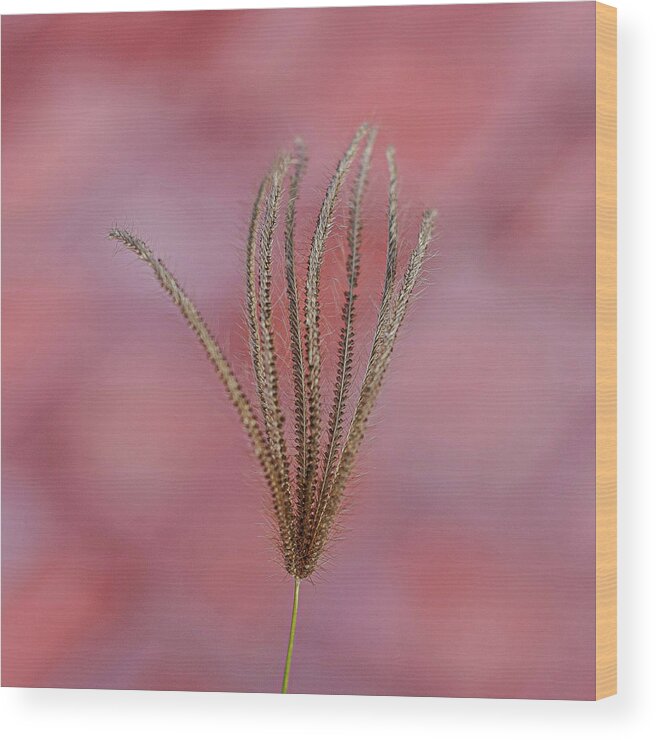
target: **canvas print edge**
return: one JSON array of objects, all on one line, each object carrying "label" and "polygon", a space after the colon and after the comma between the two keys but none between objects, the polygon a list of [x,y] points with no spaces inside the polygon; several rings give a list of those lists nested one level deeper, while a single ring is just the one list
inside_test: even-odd
[{"label": "canvas print edge", "polygon": [[616,270],[617,88],[617,14],[615,8],[597,2],[596,7],[596,217],[597,243],[596,276],[596,453],[597,457],[596,494],[596,698],[600,699],[617,694],[617,613],[616,452],[617,442],[616,419],[616,366],[617,362],[616,329]]}]

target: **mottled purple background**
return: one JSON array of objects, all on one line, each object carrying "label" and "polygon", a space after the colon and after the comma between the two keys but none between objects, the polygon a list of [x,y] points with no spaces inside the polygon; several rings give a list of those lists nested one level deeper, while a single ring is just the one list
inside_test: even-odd
[{"label": "mottled purple background", "polygon": [[[8,685],[250,691],[278,691],[287,635],[292,585],[276,561],[265,516],[265,490],[236,416],[194,337],[143,266],[104,238],[109,226],[126,223],[150,241],[198,302],[241,377],[249,378],[243,314],[243,247],[252,197],[276,150],[303,134],[312,158],[300,206],[302,255],[331,169],[361,120],[375,120],[381,128],[367,211],[358,332],[368,342],[384,267],[386,143],[396,144],[401,175],[402,230],[406,247],[414,240],[421,208],[436,205],[440,212],[439,252],[401,338],[359,466],[341,538],[314,584],[304,584],[291,689],[302,692],[585,698],[594,697],[595,624],[594,497],[595,366],[594,231],[595,84],[594,3],[410,8],[19,16],[3,18],[3,681]],[[327,349],[334,347],[344,215],[328,252],[325,283]]]}]

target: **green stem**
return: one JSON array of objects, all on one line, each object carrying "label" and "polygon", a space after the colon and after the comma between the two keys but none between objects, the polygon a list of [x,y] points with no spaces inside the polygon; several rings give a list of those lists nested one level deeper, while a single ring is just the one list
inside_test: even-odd
[{"label": "green stem", "polygon": [[291,663],[293,651],[296,627],[298,607],[300,583],[300,579],[296,578],[295,579],[291,623],[283,679],[281,694],[287,693]]}]

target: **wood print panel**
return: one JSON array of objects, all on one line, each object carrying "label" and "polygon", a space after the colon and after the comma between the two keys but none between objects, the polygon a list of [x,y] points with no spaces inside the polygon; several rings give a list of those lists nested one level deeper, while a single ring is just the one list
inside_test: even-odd
[{"label": "wood print panel", "polygon": [[[298,267],[304,271],[321,200],[339,158],[363,120],[379,125],[364,208],[353,369],[357,384],[366,363],[386,266],[388,175],[385,148],[395,146],[398,170],[401,267],[415,243],[423,209],[437,207],[439,239],[398,341],[357,465],[340,526],[317,575],[301,586],[290,692],[592,700],[614,691],[614,335],[612,18],[594,2],[474,5],[10,16],[2,20],[3,678],[5,685],[272,692],[279,691],[294,588],[274,549],[268,492],[238,420],[198,342],[141,262],[105,238],[113,226],[127,227],[149,242],[195,300],[246,390],[254,396],[244,303],[244,250],[257,185],[276,154],[302,135],[310,157],[298,204]],[[328,359],[321,368],[325,416],[331,406],[344,284],[348,207],[341,205],[328,243],[321,280],[322,335]],[[274,243],[274,316],[281,362],[280,397],[293,402],[280,239]]]}]

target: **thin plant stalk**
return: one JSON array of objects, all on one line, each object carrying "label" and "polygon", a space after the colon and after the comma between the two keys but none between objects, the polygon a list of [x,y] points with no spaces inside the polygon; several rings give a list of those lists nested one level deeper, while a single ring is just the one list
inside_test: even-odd
[{"label": "thin plant stalk", "polygon": [[290,673],[294,645],[297,619],[301,579],[295,577],[294,582],[294,586],[292,612],[287,650],[283,678],[281,693],[288,693],[288,688]]}]

